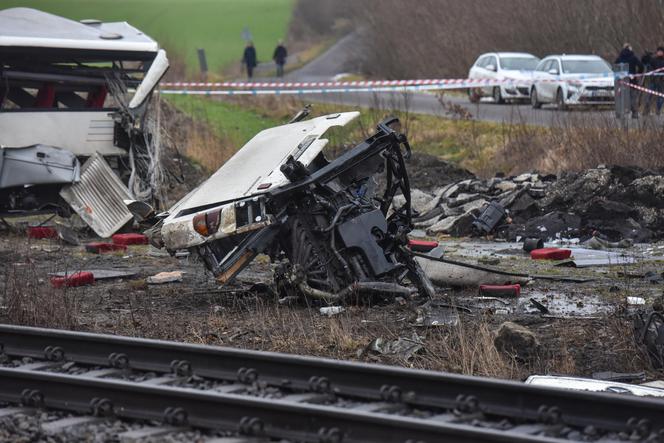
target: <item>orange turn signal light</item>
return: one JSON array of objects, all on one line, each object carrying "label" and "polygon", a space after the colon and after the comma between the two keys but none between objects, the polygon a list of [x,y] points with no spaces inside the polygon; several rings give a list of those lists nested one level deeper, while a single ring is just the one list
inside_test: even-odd
[{"label": "orange turn signal light", "polygon": [[217,232],[220,225],[221,214],[221,210],[218,209],[204,213],[197,214],[193,219],[193,226],[195,231],[200,234],[204,236],[208,236],[213,234]]},{"label": "orange turn signal light", "polygon": [[206,221],[206,215],[205,213],[201,213],[196,215],[193,219],[193,226],[195,231],[200,234],[204,236],[208,236],[209,235],[207,226]]}]

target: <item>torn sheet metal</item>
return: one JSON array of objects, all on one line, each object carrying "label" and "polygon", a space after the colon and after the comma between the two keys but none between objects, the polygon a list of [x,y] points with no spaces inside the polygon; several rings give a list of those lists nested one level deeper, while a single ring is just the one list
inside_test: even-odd
[{"label": "torn sheet metal", "polygon": [[458,310],[446,303],[431,300],[417,308],[417,317],[415,321],[416,326],[432,327],[439,326],[457,326],[460,320]]},{"label": "torn sheet metal", "polygon": [[95,154],[86,161],[81,170],[81,178],[79,182],[63,188],[60,193],[62,197],[74,210],[93,230],[99,236],[105,238],[109,237],[130,221],[133,217],[124,204],[124,200],[132,199],[130,192],[113,171],[101,155]]},{"label": "torn sheet metal", "polygon": [[394,355],[406,361],[410,360],[415,354],[423,348],[423,343],[421,338],[414,332],[411,338],[401,337],[395,340],[387,340],[381,337],[375,339],[370,345],[370,349],[373,351],[383,355]]},{"label": "torn sheet metal", "polygon": [[532,375],[525,382],[526,384],[565,389],[623,394],[629,394],[637,396],[641,396],[664,397],[664,389],[609,381],[572,377]]},{"label": "torn sheet metal", "polygon": [[0,147],[0,189],[20,186],[46,184],[55,184],[72,183],[78,181],[80,176],[80,165],[74,154],[66,150],[55,147],[38,144],[19,148]]}]

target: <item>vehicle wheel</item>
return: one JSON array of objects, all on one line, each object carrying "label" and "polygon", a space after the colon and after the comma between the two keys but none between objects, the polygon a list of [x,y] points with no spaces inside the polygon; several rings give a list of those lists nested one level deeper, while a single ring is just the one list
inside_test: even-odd
[{"label": "vehicle wheel", "polygon": [[476,89],[470,88],[468,90],[468,96],[470,103],[471,103],[475,104],[480,102],[480,95],[478,94]]},{"label": "vehicle wheel", "polygon": [[530,100],[531,102],[532,108],[536,109],[540,109],[542,107],[542,103],[539,101],[536,88],[533,88],[531,92]]},{"label": "vehicle wheel", "polygon": [[557,91],[556,97],[556,101],[558,109],[562,111],[567,109],[567,105],[566,105],[563,92],[561,88],[560,87]]},{"label": "vehicle wheel", "polygon": [[494,87],[492,96],[493,96],[494,103],[499,104],[503,104],[506,102],[505,101],[502,96],[500,87]]}]

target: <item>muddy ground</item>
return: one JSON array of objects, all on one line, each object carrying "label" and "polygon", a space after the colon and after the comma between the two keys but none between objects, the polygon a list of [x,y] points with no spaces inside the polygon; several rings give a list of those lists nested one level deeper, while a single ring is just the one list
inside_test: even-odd
[{"label": "muddy ground", "polygon": [[[131,246],[127,252],[98,255],[85,252],[83,247],[63,244],[57,240],[31,240],[21,233],[0,233],[0,322],[62,328],[348,359],[522,380],[530,374],[563,374],[589,376],[598,371],[631,372],[645,371],[648,379],[661,378],[664,374],[653,369],[645,353],[635,342],[630,315],[645,306],[628,306],[626,297],[644,297],[647,307],[661,302],[664,284],[641,276],[661,274],[664,265],[651,257],[664,255],[664,245],[636,245],[623,253],[640,261],[635,264],[579,269],[554,267],[552,262],[533,261],[515,245],[484,240],[443,240],[447,257],[474,263],[489,263],[500,269],[554,276],[592,278],[583,284],[539,279],[523,288],[519,299],[477,300],[477,290],[440,288],[434,304],[445,314],[459,312],[459,322],[434,326],[420,326],[425,300],[419,297],[351,306],[331,318],[320,314],[318,305],[284,305],[257,283],[270,282],[271,265],[261,256],[230,286],[220,287],[193,257],[154,257],[147,246]],[[539,343],[524,357],[498,351],[493,343],[497,330],[504,321],[512,321],[530,329]],[[62,289],[52,288],[48,273],[63,271],[73,272],[88,269],[123,270],[134,276],[97,281],[93,286]],[[414,353],[380,354],[374,341],[380,337],[384,343],[402,337]],[[159,272],[183,270],[183,281],[158,285],[147,285],[146,278]],[[549,307],[550,315],[543,315],[529,303],[533,297]]]}]

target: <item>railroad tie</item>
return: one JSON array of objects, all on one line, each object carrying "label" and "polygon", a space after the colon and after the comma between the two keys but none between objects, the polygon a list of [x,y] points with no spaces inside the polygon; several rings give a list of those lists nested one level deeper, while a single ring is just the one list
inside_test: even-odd
[{"label": "railroad tie", "polygon": [[185,427],[163,426],[156,427],[150,427],[127,431],[117,435],[118,436],[120,443],[136,443],[145,438],[150,438],[157,437],[172,433],[180,432],[184,432],[189,429]]},{"label": "railroad tie", "polygon": [[70,417],[57,420],[51,422],[43,423],[41,426],[43,432],[49,435],[57,434],[63,431],[77,427],[99,422],[104,421],[106,418],[102,418],[90,416],[84,416],[80,417]]}]

